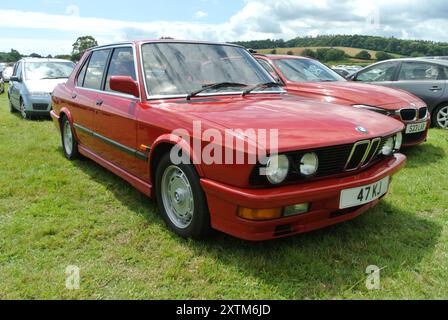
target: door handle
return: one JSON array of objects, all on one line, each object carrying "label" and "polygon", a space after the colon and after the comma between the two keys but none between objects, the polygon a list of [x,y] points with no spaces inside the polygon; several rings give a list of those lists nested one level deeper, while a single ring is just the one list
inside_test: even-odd
[{"label": "door handle", "polygon": [[96,100],[96,105],[99,106],[100,106],[105,102],[103,100],[99,99]]},{"label": "door handle", "polygon": [[76,99],[77,98],[77,94],[75,93],[72,94],[72,99]]},{"label": "door handle", "polygon": [[437,86],[434,86],[429,90],[435,92],[440,91],[443,89]]}]

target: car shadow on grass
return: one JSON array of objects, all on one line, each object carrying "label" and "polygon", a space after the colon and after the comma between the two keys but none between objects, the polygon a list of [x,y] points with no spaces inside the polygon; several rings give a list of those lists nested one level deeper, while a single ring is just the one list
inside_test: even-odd
[{"label": "car shadow on grass", "polygon": [[[442,227],[411,212],[402,210],[388,203],[386,198],[379,205],[353,221],[305,234],[264,242],[247,242],[216,232],[207,239],[200,241],[186,240],[173,236],[178,245],[193,251],[196,255],[210,258],[218,263],[224,269],[237,269],[242,276],[242,282],[246,276],[272,288],[272,297],[294,299],[329,297],[355,291],[368,293],[365,284],[367,266],[374,265],[384,269],[380,272],[383,277],[393,278],[403,271],[412,271],[416,269],[423,258],[431,254],[442,231]],[[162,219],[158,216],[155,202],[139,192],[126,182],[90,160],[73,162],[79,169],[113,193],[115,198],[135,214],[143,215],[149,224],[163,225],[164,232],[171,233],[164,226]],[[223,296],[227,298],[250,298],[242,291],[238,297]],[[428,145],[423,153],[430,149],[439,152],[437,148]]]},{"label": "car shadow on grass", "polygon": [[222,263],[236,268],[243,274],[252,278],[257,278],[274,289],[279,298],[297,299],[316,298],[331,294],[338,295],[354,290],[367,292],[365,284],[367,267],[373,265],[382,269],[381,276],[394,278],[397,274],[406,270],[415,270],[423,258],[431,254],[442,231],[442,226],[411,213],[403,211],[383,201],[375,208],[355,220],[317,231],[288,238],[258,243],[245,242],[225,235],[220,235],[201,243],[190,242],[188,246],[195,249],[197,253],[211,255]]},{"label": "car shadow on grass", "polygon": [[419,168],[417,167],[432,165],[438,162],[445,160],[447,155],[445,150],[443,148],[430,144],[424,144],[410,148],[407,148],[402,151],[408,158],[407,166],[411,168]]}]

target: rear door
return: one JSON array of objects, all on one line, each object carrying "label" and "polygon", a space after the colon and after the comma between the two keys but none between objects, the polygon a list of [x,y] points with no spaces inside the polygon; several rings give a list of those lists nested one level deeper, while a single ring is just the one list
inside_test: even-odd
[{"label": "rear door", "polygon": [[136,71],[133,46],[119,46],[112,50],[102,90],[98,95],[98,101],[100,105],[94,117],[95,131],[101,138],[100,143],[101,152],[106,159],[137,176],[137,169],[139,161],[146,160],[138,158],[137,148],[137,136],[136,109],[138,106],[139,98],[113,91],[110,87],[110,78],[113,76],[128,76],[136,80]]},{"label": "rear door", "polygon": [[446,79],[443,68],[437,64],[427,62],[415,61],[406,61],[401,64],[401,67],[398,73],[397,81],[392,84],[392,86],[405,90],[417,96],[426,102],[428,106],[433,106],[438,104],[444,92],[446,84]]},{"label": "rear door", "polygon": [[381,63],[370,67],[363,70],[358,73],[353,80],[356,81],[370,83],[380,85],[391,86],[395,78],[397,70],[398,70],[399,62],[395,61],[389,61],[387,62]]},{"label": "rear door", "polygon": [[97,105],[98,95],[102,86],[105,71],[107,63],[111,50],[109,49],[93,51],[84,64],[77,75],[75,88],[72,93],[71,98],[71,110],[77,134],[82,144],[100,155],[100,145],[94,135],[94,115],[97,109]]}]

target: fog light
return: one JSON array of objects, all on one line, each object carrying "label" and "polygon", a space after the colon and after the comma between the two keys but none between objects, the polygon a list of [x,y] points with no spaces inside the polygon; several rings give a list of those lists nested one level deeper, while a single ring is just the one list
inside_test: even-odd
[{"label": "fog light", "polygon": [[281,218],[282,214],[282,208],[266,209],[256,209],[244,208],[240,207],[238,213],[239,217],[243,218],[243,219],[259,221],[265,220],[269,220]]},{"label": "fog light", "polygon": [[305,203],[303,204],[299,204],[291,206],[285,208],[284,213],[283,215],[286,217],[296,215],[307,213],[309,211],[310,205],[309,203]]}]

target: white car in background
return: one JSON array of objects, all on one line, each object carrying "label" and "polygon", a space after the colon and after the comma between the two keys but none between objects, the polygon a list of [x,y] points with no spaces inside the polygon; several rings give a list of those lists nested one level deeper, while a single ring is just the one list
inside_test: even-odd
[{"label": "white car in background", "polygon": [[2,71],[3,77],[4,82],[9,82],[11,77],[12,77],[14,68],[10,66],[6,66],[8,67],[4,68],[3,73]]}]

